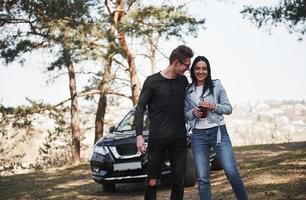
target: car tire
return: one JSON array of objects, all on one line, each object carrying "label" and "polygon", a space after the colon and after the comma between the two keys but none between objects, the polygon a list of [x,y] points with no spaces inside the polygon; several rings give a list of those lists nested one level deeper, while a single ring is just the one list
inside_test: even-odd
[{"label": "car tire", "polygon": [[185,187],[190,187],[195,185],[197,180],[196,172],[194,164],[192,151],[191,148],[188,148],[187,151],[186,168],[185,172],[185,176],[184,183]]},{"label": "car tire", "polygon": [[116,185],[114,184],[107,183],[103,183],[103,188],[104,192],[108,192],[106,193],[111,192],[115,192],[116,190]]},{"label": "car tire", "polygon": [[222,170],[223,168],[221,164],[217,158],[218,157],[214,156],[213,161],[211,163],[211,170],[216,171]]}]

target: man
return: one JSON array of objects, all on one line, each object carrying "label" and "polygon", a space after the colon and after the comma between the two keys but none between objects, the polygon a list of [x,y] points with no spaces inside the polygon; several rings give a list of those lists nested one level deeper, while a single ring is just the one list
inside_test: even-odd
[{"label": "man", "polygon": [[145,200],[156,200],[156,186],[160,184],[161,170],[166,152],[168,152],[172,175],[172,183],[171,200],[182,200],[184,193],[184,173],[186,165],[186,132],[184,114],[184,102],[185,90],[188,84],[188,80],[183,74],[190,66],[193,55],[193,51],[187,46],[181,45],[173,50],[169,58],[169,64],[167,68],[162,71],[147,77],[144,83],[136,109],[135,118],[138,151],[145,155],[146,148],[142,134],[143,128],[143,116],[147,105],[150,122],[150,126],[148,144],[148,177],[146,181],[145,194]]}]

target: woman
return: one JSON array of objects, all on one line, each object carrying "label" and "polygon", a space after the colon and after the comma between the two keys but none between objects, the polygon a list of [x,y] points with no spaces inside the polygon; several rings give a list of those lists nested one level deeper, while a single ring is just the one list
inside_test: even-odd
[{"label": "woman", "polygon": [[211,70],[209,62],[204,56],[199,56],[195,58],[190,70],[192,82],[187,88],[185,100],[185,116],[187,120],[191,122],[192,132],[191,140],[192,142],[192,149],[198,177],[198,182],[200,197],[201,200],[207,199],[211,199],[210,170],[210,148],[213,147],[216,153],[217,158],[221,164],[238,200],[244,200],[248,199],[244,184],[240,176],[238,171],[234,154],[230,139],[225,124],[223,114],[229,115],[232,111],[232,107],[228,99],[225,91],[219,80],[211,80]]}]

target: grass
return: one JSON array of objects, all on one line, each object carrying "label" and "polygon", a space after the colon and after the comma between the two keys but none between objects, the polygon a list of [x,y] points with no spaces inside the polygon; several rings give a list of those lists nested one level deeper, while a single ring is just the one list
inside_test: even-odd
[{"label": "grass", "polygon": [[[295,143],[247,146],[241,147],[236,147],[235,151],[240,173],[245,183],[250,199],[280,200],[281,199],[306,199],[306,142],[299,142]],[[133,199],[138,200],[143,199],[143,183],[129,184],[119,184],[118,188],[116,193],[104,193],[102,187],[94,182],[91,178],[91,173],[89,163],[85,163],[78,166],[73,166],[66,168],[55,168],[33,172],[33,173],[1,177],[0,184],[0,199],[62,199],[82,199],[121,200]],[[213,199],[226,200],[235,199],[230,185],[224,175],[223,171],[218,171],[211,174]],[[159,189],[158,195],[158,199],[169,199],[170,191],[170,185],[164,182]],[[185,188],[185,199],[195,200],[199,198],[198,195],[197,186]]]}]

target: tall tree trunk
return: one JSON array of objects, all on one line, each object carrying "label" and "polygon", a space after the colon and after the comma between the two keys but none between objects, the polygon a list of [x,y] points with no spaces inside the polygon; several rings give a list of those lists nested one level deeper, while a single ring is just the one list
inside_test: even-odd
[{"label": "tall tree trunk", "polygon": [[156,69],[156,57],[157,51],[158,35],[155,39],[152,33],[151,37],[148,42],[149,42],[150,48],[150,55],[151,67],[151,71],[153,75],[157,70]]},{"label": "tall tree trunk", "polygon": [[105,62],[103,77],[100,84],[99,88],[100,92],[100,96],[97,109],[95,121],[95,136],[94,143],[96,143],[98,139],[102,137],[103,136],[104,126],[104,120],[106,111],[107,103],[107,94],[109,90],[109,85],[111,73],[112,57],[112,56],[109,48],[107,55],[106,64]]},{"label": "tall tree trunk", "polygon": [[[103,76],[99,86],[100,95],[96,114],[95,123],[95,134],[94,145],[97,141],[97,140],[103,136],[104,128],[104,120],[106,111],[107,103],[107,94],[109,90],[109,85],[111,73],[112,59],[115,47],[116,46],[112,43],[115,41],[109,41],[109,45],[107,51],[107,52],[104,57],[105,59],[105,63]],[[114,12],[113,19],[113,24],[111,25],[111,29],[109,30],[114,37],[116,34],[116,29],[115,27],[117,24],[120,12]],[[108,1],[104,1],[104,7],[105,5],[108,9]],[[117,9],[119,8],[118,4],[116,5]]]},{"label": "tall tree trunk", "polygon": [[128,46],[126,42],[125,35],[126,34],[122,33],[121,32],[119,40],[124,53],[127,58],[129,67],[128,71],[129,71],[130,78],[131,82],[131,86],[132,101],[134,106],[137,104],[139,97],[140,86],[139,85],[137,73],[137,70],[134,57]]},{"label": "tall tree trunk", "polygon": [[77,88],[76,90],[76,79],[74,66],[71,57],[70,47],[68,43],[69,42],[64,41],[63,48],[63,53],[65,64],[68,70],[69,78],[69,85],[71,101],[71,106],[70,110],[71,116],[71,121],[72,141],[72,159],[74,163],[79,163],[80,161],[80,131],[78,113]]},{"label": "tall tree trunk", "polygon": [[[133,105],[136,105],[138,101],[139,97],[140,88],[137,73],[137,69],[136,67],[134,55],[132,53],[126,41],[125,32],[119,32],[118,30],[119,34],[119,41],[121,48],[123,51],[124,57],[128,60],[130,80],[131,80],[131,87],[132,99]],[[117,3],[117,11],[119,14],[118,18],[118,22],[120,22],[120,21],[125,14],[124,0],[118,0]]]}]

